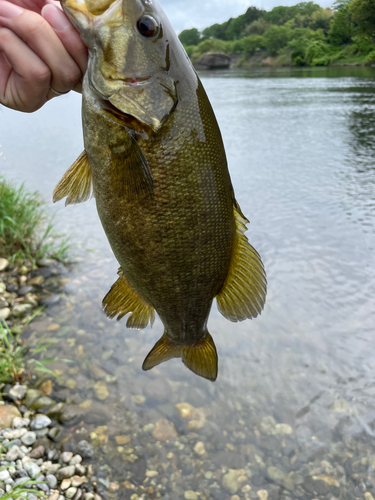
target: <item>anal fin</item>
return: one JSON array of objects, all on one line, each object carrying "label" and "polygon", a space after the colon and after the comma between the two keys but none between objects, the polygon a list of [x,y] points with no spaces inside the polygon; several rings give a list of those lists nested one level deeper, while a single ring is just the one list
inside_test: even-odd
[{"label": "anal fin", "polygon": [[83,203],[93,197],[92,175],[85,149],[78,158],[66,172],[55,188],[53,194],[53,201],[54,203],[66,197],[66,201],[65,206]]},{"label": "anal fin", "polygon": [[250,245],[245,235],[247,219],[245,219],[239,208],[235,204],[234,209],[236,228],[236,233],[230,266],[226,280],[220,292],[216,297],[219,310],[223,316],[233,322],[242,321],[248,318],[254,318],[260,314],[264,306],[266,295],[267,284],[265,271],[260,257],[256,250]]},{"label": "anal fin", "polygon": [[147,356],[142,366],[143,370],[147,371],[164,362],[174,358],[182,358],[183,363],[194,373],[200,376],[208,379],[212,381],[216,380],[218,372],[218,359],[215,345],[211,336],[207,331],[207,335],[203,341],[193,344],[177,344],[168,340],[166,332],[159,340]]},{"label": "anal fin", "polygon": [[124,275],[120,272],[120,276],[103,299],[103,308],[108,318],[112,319],[117,316],[117,320],[123,318],[126,314],[131,313],[127,320],[126,326],[129,328],[141,329],[145,328],[150,321],[151,327],[154,322],[155,318],[154,308],[145,302],[133,288],[129,284]]}]

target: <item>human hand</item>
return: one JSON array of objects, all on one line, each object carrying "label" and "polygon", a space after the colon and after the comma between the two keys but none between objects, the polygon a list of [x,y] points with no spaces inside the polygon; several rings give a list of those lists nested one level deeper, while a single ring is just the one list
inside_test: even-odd
[{"label": "human hand", "polygon": [[43,106],[50,99],[73,89],[81,92],[81,82],[87,66],[87,50],[80,37],[56,2],[52,0],[0,0],[0,103],[8,107],[19,111],[32,112]]}]

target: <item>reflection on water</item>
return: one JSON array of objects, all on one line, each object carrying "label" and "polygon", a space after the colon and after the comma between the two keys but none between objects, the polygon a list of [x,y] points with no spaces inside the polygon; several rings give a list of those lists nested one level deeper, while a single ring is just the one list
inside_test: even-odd
[{"label": "reflection on water", "polygon": [[[63,383],[55,383],[55,397],[69,400],[69,412],[76,418],[66,426],[66,444],[86,438],[98,447],[99,478],[119,481],[119,490],[107,493],[117,498],[287,499],[363,499],[366,492],[375,495],[374,310],[375,270],[373,134],[375,95],[375,72],[372,68],[336,69],[263,71],[253,74],[220,72],[203,74],[203,80],[221,126],[237,198],[245,214],[250,218],[249,239],[263,257],[268,275],[269,291],[265,311],[259,319],[232,325],[214,309],[208,323],[219,352],[219,377],[215,385],[192,374],[176,359],[144,374],[141,369],[142,360],[163,332],[161,322],[142,332],[125,329],[124,322],[108,322],[100,308],[101,300],[116,278],[117,265],[99,224],[93,203],[68,208],[58,205],[56,219],[60,229],[71,234],[78,263],[64,278],[64,296],[60,303],[46,310],[46,316],[31,324],[29,336],[50,338],[47,327],[55,323],[50,354],[72,359],[73,365],[56,365],[62,370]],[[77,95],[54,101],[33,117],[2,110],[0,171],[41,191],[49,199],[54,185],[82,148]]]}]

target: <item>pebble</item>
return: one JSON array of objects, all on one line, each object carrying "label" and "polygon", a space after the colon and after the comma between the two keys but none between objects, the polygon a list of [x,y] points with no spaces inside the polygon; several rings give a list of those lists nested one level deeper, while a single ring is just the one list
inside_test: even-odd
[{"label": "pebble", "polygon": [[92,445],[86,441],[85,440],[81,440],[77,445],[75,449],[75,452],[83,458],[92,458],[94,454],[94,449]]},{"label": "pebble", "polygon": [[278,484],[282,484],[286,477],[286,475],[284,472],[277,468],[273,466],[272,466],[267,469],[267,474],[270,480],[275,482]]},{"label": "pebble", "polygon": [[40,473],[40,467],[34,462],[29,461],[29,462],[24,463],[23,467],[24,469],[28,474],[30,478],[32,478],[37,477]]},{"label": "pebble", "polygon": [[233,494],[237,492],[239,488],[239,483],[238,479],[241,474],[238,470],[232,469],[230,469],[228,473],[223,476],[222,483],[223,488],[229,493]]},{"label": "pebble", "polygon": [[200,429],[204,426],[206,422],[206,418],[203,410],[195,408],[191,404],[183,402],[176,405],[175,408],[176,412],[179,417],[184,423],[188,430],[196,430]]},{"label": "pebble", "polygon": [[106,383],[103,381],[98,381],[94,386],[94,390],[98,399],[103,400],[107,399],[109,395],[109,392]]},{"label": "pebble", "polygon": [[13,421],[13,428],[15,429],[27,427],[30,423],[30,419],[26,418],[16,417]]},{"label": "pebble", "polygon": [[73,498],[76,494],[77,492],[77,488],[75,487],[69,487],[65,494],[65,497],[69,499]]},{"label": "pebble", "polygon": [[45,453],[45,449],[43,445],[40,445],[32,450],[29,454],[29,456],[30,458],[39,459],[43,457]]},{"label": "pebble", "polygon": [[274,434],[283,434],[288,435],[293,433],[293,430],[291,426],[287,424],[283,423],[279,424],[276,424],[275,427]]},{"label": "pebble", "polygon": [[203,442],[202,441],[198,441],[194,447],[194,452],[200,456],[205,454],[206,452],[205,446]]},{"label": "pebble", "polygon": [[19,429],[18,429],[6,432],[3,433],[5,439],[13,440],[18,439],[25,435],[28,432],[27,429],[23,428]]},{"label": "pebble", "polygon": [[3,429],[11,428],[14,418],[19,417],[21,417],[21,414],[19,410],[15,407],[11,405],[3,405],[5,406],[0,406],[0,430]]},{"label": "pebble", "polygon": [[82,461],[82,457],[80,455],[76,455],[74,456],[73,456],[69,463],[69,465],[76,465],[81,463]]},{"label": "pebble", "polygon": [[63,452],[61,455],[61,461],[64,463],[69,463],[73,456],[73,453],[71,452]]},{"label": "pebble", "polygon": [[28,389],[25,397],[24,403],[26,407],[31,407],[31,406],[35,400],[41,396],[42,396],[42,392],[40,390],[34,389]]},{"label": "pebble", "polygon": [[17,292],[19,296],[24,296],[28,294],[29,293],[33,292],[34,289],[33,286],[27,285],[29,286],[23,286],[19,288],[18,292]]},{"label": "pebble", "polygon": [[0,272],[5,270],[8,266],[9,265],[9,261],[5,258],[0,258]]},{"label": "pebble", "polygon": [[11,313],[11,310],[7,307],[5,307],[0,309],[0,319],[5,320],[7,320],[9,317]]},{"label": "pebble", "polygon": [[173,423],[165,419],[161,419],[156,422],[154,427],[152,433],[155,438],[156,439],[160,441],[166,441],[177,437],[177,432]]},{"label": "pebble", "polygon": [[24,303],[26,304],[17,304],[13,307],[12,311],[12,315],[15,317],[20,317],[25,315],[30,312],[33,308],[31,304],[30,304]]},{"label": "pebble", "polygon": [[27,432],[21,439],[22,443],[26,445],[26,446],[30,446],[35,443],[36,439],[37,439],[36,436],[35,432],[29,431],[31,432]]},{"label": "pebble", "polygon": [[43,305],[50,306],[58,303],[59,301],[60,303],[61,297],[58,295],[54,294],[43,298],[42,300],[41,298],[40,304]]},{"label": "pebble", "polygon": [[10,448],[6,455],[6,460],[12,462],[10,461],[15,461],[23,455],[19,447],[20,446],[15,445]]},{"label": "pebble", "polygon": [[73,476],[75,472],[75,466],[68,466],[60,468],[56,473],[56,476],[58,480],[62,480],[66,478],[69,478]]},{"label": "pebble", "polygon": [[45,478],[48,484],[51,489],[55,489],[57,485],[57,480],[55,476],[51,474],[47,474]]},{"label": "pebble", "polygon": [[120,446],[126,445],[126,444],[130,443],[132,437],[124,435],[118,435],[120,436],[115,436],[116,443]]},{"label": "pebble", "polygon": [[39,430],[44,428],[50,426],[52,422],[50,418],[45,415],[37,415],[31,422],[30,426],[32,430]]},{"label": "pebble", "polygon": [[72,483],[70,484],[75,487],[79,487],[83,484],[88,482],[87,478],[84,476],[78,476],[76,475],[71,478]]},{"label": "pebble", "polygon": [[364,495],[365,500],[374,500],[374,499],[373,495],[369,492],[366,492]]},{"label": "pebble", "polygon": [[64,478],[61,484],[61,490],[64,491],[68,489],[71,485],[72,484],[72,480],[69,478]]},{"label": "pebble", "polygon": [[10,474],[9,474],[8,470],[0,470],[0,479],[1,481],[5,481],[6,479],[10,478]]},{"label": "pebble", "polygon": [[265,490],[258,490],[257,492],[257,496],[258,496],[260,500],[268,500],[268,492]]},{"label": "pebble", "polygon": [[187,500],[196,500],[198,499],[198,495],[192,490],[186,490],[184,494],[184,498]]},{"label": "pebble", "polygon": [[83,465],[79,464],[76,464],[75,467],[75,472],[80,475],[84,475],[86,473],[86,469]]}]

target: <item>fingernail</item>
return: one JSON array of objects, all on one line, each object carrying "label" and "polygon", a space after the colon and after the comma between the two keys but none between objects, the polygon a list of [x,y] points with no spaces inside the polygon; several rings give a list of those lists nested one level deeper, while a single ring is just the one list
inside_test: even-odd
[{"label": "fingernail", "polygon": [[21,14],[24,10],[20,7],[11,3],[4,1],[0,1],[0,17],[8,18],[12,18],[17,16]]},{"label": "fingernail", "polygon": [[48,4],[43,7],[42,11],[42,15],[45,20],[51,25],[51,27],[57,31],[64,31],[72,27],[72,25],[62,10],[52,4]]}]

